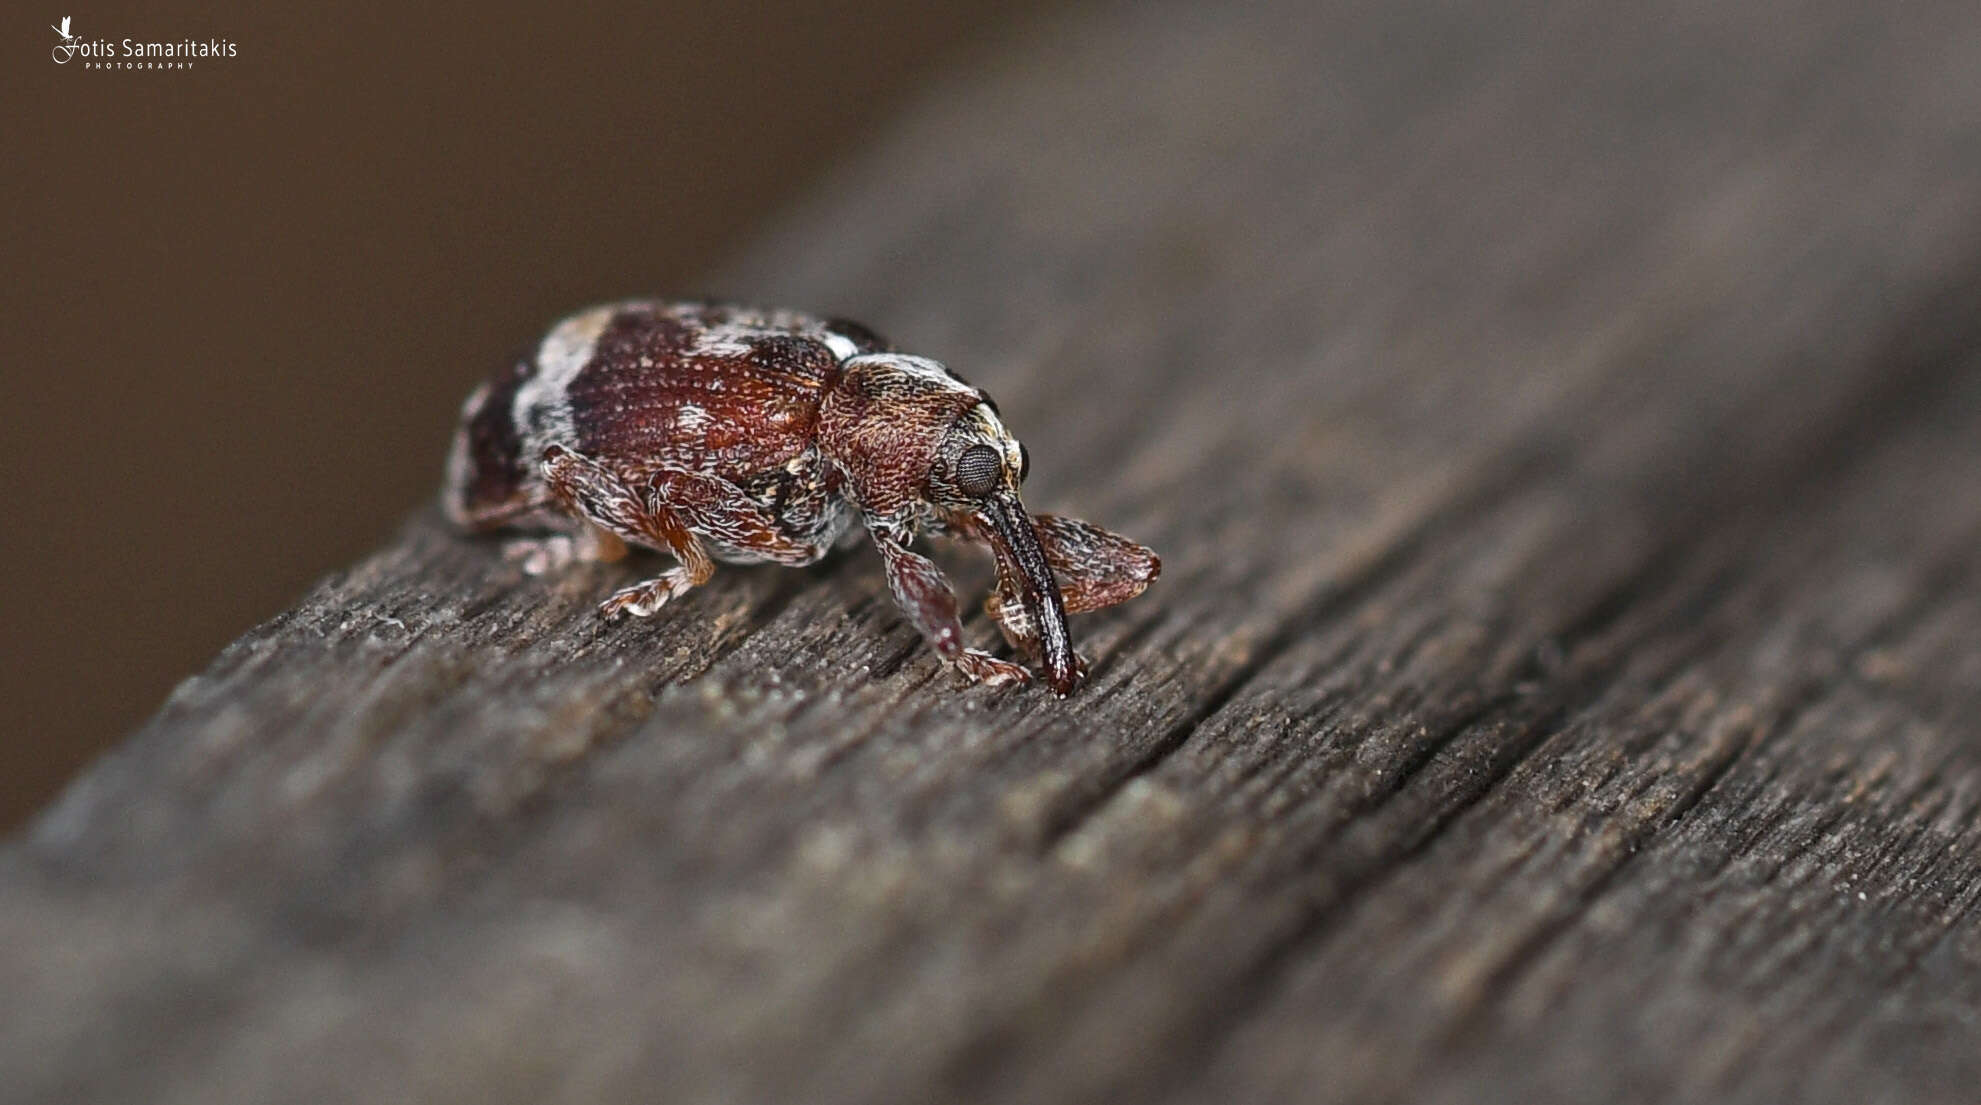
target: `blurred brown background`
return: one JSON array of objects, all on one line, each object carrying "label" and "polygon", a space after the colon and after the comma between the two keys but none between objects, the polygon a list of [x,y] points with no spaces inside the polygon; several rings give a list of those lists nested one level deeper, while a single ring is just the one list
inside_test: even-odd
[{"label": "blurred brown background", "polygon": [[0,695],[0,828],[18,824],[80,766],[144,719],[173,687],[246,627],[281,610],[314,579],[367,551],[433,492],[455,408],[472,383],[559,313],[592,300],[635,293],[748,295],[748,289],[704,287],[698,275],[766,213],[804,187],[961,52],[988,47],[1016,15],[1010,7],[880,0],[849,6],[805,0],[775,5],[478,5],[473,23],[411,5],[179,7],[97,4],[72,16],[83,40],[228,38],[239,56],[172,72],[100,71],[49,59],[60,11],[8,21],[7,165],[6,378],[4,568],[8,649]]}]

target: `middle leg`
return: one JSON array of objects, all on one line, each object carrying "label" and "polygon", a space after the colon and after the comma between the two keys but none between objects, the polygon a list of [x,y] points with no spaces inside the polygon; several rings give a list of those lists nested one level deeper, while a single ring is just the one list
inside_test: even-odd
[{"label": "middle leg", "polygon": [[656,578],[621,590],[600,605],[602,614],[650,615],[675,597],[708,580],[714,565],[702,539],[704,535],[724,547],[745,551],[767,561],[798,567],[816,561],[824,548],[786,537],[774,516],[730,480],[667,466],[653,471],[637,488],[595,461],[559,447],[551,447],[542,463],[546,483],[566,510],[591,523],[609,539],[621,539],[667,551],[680,561],[679,567]]},{"label": "middle leg", "polygon": [[568,513],[618,539],[671,553],[680,564],[662,575],[619,590],[598,606],[602,615],[650,616],[672,599],[707,581],[715,565],[700,541],[677,512],[634,488],[593,459],[556,445],[546,448],[540,469],[549,492]]}]

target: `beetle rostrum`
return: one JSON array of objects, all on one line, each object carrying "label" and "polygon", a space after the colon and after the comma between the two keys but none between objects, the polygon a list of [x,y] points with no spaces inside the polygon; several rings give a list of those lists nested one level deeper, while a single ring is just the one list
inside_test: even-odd
[{"label": "beetle rostrum", "polygon": [[711,576],[715,561],[803,566],[819,559],[859,522],[880,552],[892,596],[945,663],[969,681],[997,685],[1027,681],[1028,668],[965,646],[954,593],[936,565],[910,547],[923,534],[985,545],[996,563],[996,584],[984,606],[1016,654],[1037,665],[1056,694],[1069,695],[1085,672],[1067,633],[1066,615],[1110,606],[1140,594],[1161,570],[1152,550],[1085,521],[1025,511],[1018,492],[1030,468],[1028,452],[1009,434],[989,397],[932,360],[896,351],[864,325],[793,312],[717,304],[634,300],[592,308],[557,322],[534,349],[469,395],[449,458],[442,505],[451,521],[468,532],[523,531],[506,552],[533,574],[579,559],[615,559],[631,545],[670,553],[678,566],[607,598],[602,614],[646,616]]}]

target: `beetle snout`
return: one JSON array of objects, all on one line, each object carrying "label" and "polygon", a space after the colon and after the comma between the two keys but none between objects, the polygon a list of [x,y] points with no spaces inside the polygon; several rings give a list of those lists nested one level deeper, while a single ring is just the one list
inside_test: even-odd
[{"label": "beetle snout", "polygon": [[1061,697],[1069,695],[1078,683],[1078,671],[1067,629],[1062,596],[1032,522],[1015,493],[1006,490],[986,498],[982,511],[996,556],[1019,587],[1019,599],[1038,632],[1042,662],[1049,685]]}]

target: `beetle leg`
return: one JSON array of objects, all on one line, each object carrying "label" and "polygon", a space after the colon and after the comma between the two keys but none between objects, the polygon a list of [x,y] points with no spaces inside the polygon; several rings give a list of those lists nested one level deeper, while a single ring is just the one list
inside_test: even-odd
[{"label": "beetle leg", "polygon": [[453,523],[473,533],[484,533],[508,528],[529,527],[555,528],[562,520],[553,508],[553,502],[547,496],[540,494],[533,497],[519,497],[491,506],[463,507],[451,501],[443,502],[443,508]]},{"label": "beetle leg", "polygon": [[[1086,521],[1047,514],[1031,515],[1039,542],[1061,592],[1065,612],[1071,614],[1101,609],[1137,596],[1160,574],[1160,562],[1152,550]],[[1013,648],[1029,658],[1037,658],[1039,638],[1021,602],[1017,581],[1009,578],[1000,562],[997,587],[985,600],[985,608]],[[986,539],[972,525],[958,528],[955,535],[982,542]]]},{"label": "beetle leg", "polygon": [[1026,682],[1031,676],[1023,667],[964,646],[956,599],[946,579],[932,561],[915,553],[886,533],[874,532],[874,543],[881,551],[891,594],[916,628],[944,661],[969,681],[995,686]]},{"label": "beetle leg", "polygon": [[773,562],[791,566],[801,566],[816,562],[824,549],[790,539],[778,528],[775,516],[729,480],[672,467],[659,469],[648,481],[654,503],[678,514],[692,531],[733,549],[745,549]]},{"label": "beetle leg", "polygon": [[504,559],[517,565],[528,575],[542,575],[579,562],[616,562],[627,554],[627,545],[622,539],[582,519],[577,519],[575,533],[560,532],[506,540],[501,547]]},{"label": "beetle leg", "polygon": [[[986,599],[983,607],[994,621],[1008,645],[1019,655],[1036,664],[1041,660],[1043,648],[1039,633],[1029,616],[1015,587],[1001,583]],[[1076,680],[1084,680],[1089,670],[1089,660],[1076,650],[1072,655]]]},{"label": "beetle leg", "polygon": [[501,545],[503,558],[531,576],[540,575],[579,561],[615,561],[626,554],[623,541],[567,513],[548,491],[538,487],[533,494],[521,494],[500,503],[465,506],[452,491],[442,504],[451,522],[473,533],[510,529],[549,531],[506,539]]},{"label": "beetle leg", "polygon": [[680,562],[678,566],[653,579],[619,590],[598,606],[600,613],[609,617],[623,613],[646,617],[712,575],[714,565],[703,545],[675,511],[638,492],[596,461],[556,445],[546,449],[540,467],[547,488],[567,511],[618,539],[666,551]]}]

